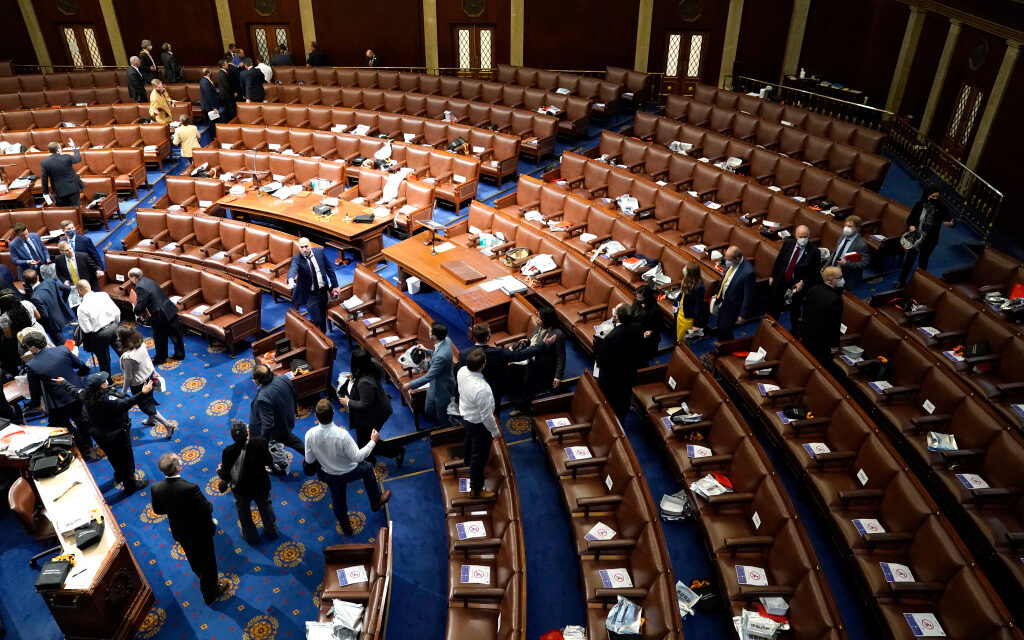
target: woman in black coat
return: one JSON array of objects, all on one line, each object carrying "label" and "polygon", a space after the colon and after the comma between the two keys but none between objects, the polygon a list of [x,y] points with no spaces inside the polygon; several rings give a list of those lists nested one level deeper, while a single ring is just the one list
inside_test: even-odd
[{"label": "woman in black coat", "polygon": [[952,227],[954,223],[952,215],[940,198],[940,189],[933,187],[925,189],[920,200],[915,204],[907,218],[907,231],[919,231],[923,237],[917,246],[907,251],[904,257],[904,263],[896,286],[901,289],[906,283],[913,269],[916,260],[920,268],[927,271],[930,257],[939,242],[939,236],[942,226]]},{"label": "woman in black coat", "polygon": [[[222,454],[222,461],[217,471],[220,480],[218,488],[222,493],[231,489],[244,539],[250,544],[259,543],[259,534],[252,517],[251,504],[255,502],[262,522],[266,538],[271,541],[280,537],[271,498],[271,484],[267,468],[273,465],[273,460],[269,451],[267,439],[259,437],[249,438],[248,428],[245,422],[235,421],[231,427],[231,435],[233,443],[225,448]],[[233,467],[244,451],[245,456],[242,460],[234,486],[231,486]]]},{"label": "woman in black coat", "polygon": [[[521,380],[518,386],[518,393],[513,392],[515,408],[509,415],[516,416],[530,411],[532,400],[541,393],[554,390],[558,388],[564,375],[564,368],[566,356],[565,335],[560,327],[556,313],[552,307],[542,307],[538,312],[540,323],[533,331],[528,339],[523,340],[524,346],[533,346],[543,343],[548,344],[547,348],[526,362]],[[510,382],[515,382],[514,377],[510,375]]]},{"label": "woman in black coat", "polygon": [[[356,444],[361,448],[369,442],[373,431],[382,431],[384,425],[392,413],[390,399],[381,382],[381,369],[366,350],[357,349],[352,352],[350,363],[351,370],[347,388],[339,390],[340,403],[348,409],[350,416],[350,426],[356,433]],[[396,459],[398,468],[404,464],[405,447],[380,438],[368,459],[374,462],[377,455]]]},{"label": "woman in black coat", "polygon": [[657,298],[655,289],[649,285],[645,284],[638,287],[635,299],[631,308],[631,314],[634,322],[638,323],[642,331],[642,350],[639,355],[637,364],[640,368],[648,366],[651,361],[657,353],[660,340],[663,323],[660,310],[657,303]]}]

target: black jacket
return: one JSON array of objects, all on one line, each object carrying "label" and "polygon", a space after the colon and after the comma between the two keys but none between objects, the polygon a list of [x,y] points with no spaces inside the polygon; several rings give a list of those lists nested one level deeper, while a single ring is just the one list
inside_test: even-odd
[{"label": "black jacket", "polygon": [[220,101],[217,89],[213,80],[204,77],[199,80],[200,92],[200,104],[205,116],[209,111],[220,108]]},{"label": "black jacket", "polygon": [[150,83],[157,75],[157,71],[155,61],[147,50],[142,50],[139,55],[140,61],[139,68],[146,83]]},{"label": "black jacket", "polygon": [[271,382],[257,390],[251,402],[249,424],[251,434],[271,440],[283,441],[286,435],[294,429],[296,409],[296,400],[292,381],[283,375],[278,375]]},{"label": "black jacket", "polygon": [[830,360],[828,354],[832,348],[839,346],[843,304],[841,291],[823,283],[811,288],[806,297],[803,310],[803,343],[810,353],[816,357],[823,365]]},{"label": "black jacket", "polygon": [[177,307],[163,291],[156,282],[143,276],[135,287],[137,302],[133,312],[138,316],[147,310],[154,321],[168,323],[177,317]]},{"label": "black jacket", "polygon": [[[907,219],[907,227],[913,226],[924,234],[923,243],[937,245],[942,223],[953,219],[947,207],[939,200],[922,199],[915,203]],[[932,211],[925,221],[921,219],[926,207]]]},{"label": "black jacket", "polygon": [[602,388],[612,385],[621,385],[628,389],[632,387],[642,350],[641,346],[643,329],[638,323],[630,322],[617,325],[602,339],[596,344],[596,363],[599,369],[599,378]]},{"label": "black jacket", "polygon": [[[99,291],[98,282],[96,272],[100,270],[99,266],[87,253],[81,252],[75,252],[76,269],[79,279],[86,279],[90,284],[93,291]],[[67,264],[67,258],[63,255],[59,255],[53,258],[58,279],[62,282],[69,282],[71,286],[75,286],[75,282],[70,282],[71,277],[70,270]]]},{"label": "black jacket", "polygon": [[348,410],[350,414],[350,423],[353,427],[368,433],[375,429],[379,431],[383,426],[392,413],[390,398],[379,380],[370,375],[364,375],[354,380],[349,389],[349,396]]},{"label": "black jacket", "polygon": [[60,153],[52,153],[41,161],[41,172],[42,188],[44,193],[53,193],[58,197],[70,195],[81,191],[85,186],[72,165],[81,161],[81,155],[80,150],[76,148],[71,155]]},{"label": "black jacket", "polygon": [[167,83],[175,83],[181,81],[180,73],[180,69],[177,64],[175,55],[169,51],[164,51],[161,55],[161,60],[164,71],[164,81]]},{"label": "black jacket", "polygon": [[327,60],[326,55],[319,49],[315,49],[310,52],[306,62],[312,67],[325,66],[327,65]]},{"label": "black jacket", "polygon": [[244,99],[244,92],[241,79],[241,74],[242,70],[239,66],[232,64],[228,64],[226,69],[232,90],[232,94],[235,100]]},{"label": "black jacket", "polygon": [[[522,362],[539,355],[548,350],[549,346],[541,340],[537,344],[524,349],[512,350],[490,345],[475,345],[471,348],[462,350],[456,371],[466,365],[467,358],[470,352],[477,348],[481,348],[484,352],[486,360],[483,372],[483,377],[490,387],[496,403],[500,403],[502,397],[507,394],[509,365],[514,362]],[[557,345],[551,344],[550,348],[555,349]]]},{"label": "black jacket", "polygon": [[774,287],[787,287],[803,280],[805,287],[813,286],[820,278],[820,253],[817,242],[808,242],[795,266],[792,281],[786,281],[785,275],[793,255],[793,251],[796,246],[796,237],[790,236],[784,240],[772,268],[771,275]]},{"label": "black jacket", "polygon": [[[229,70],[221,69],[217,74],[217,89],[220,105],[229,108],[236,102],[236,91],[231,78],[231,74]],[[237,73],[237,67],[233,67],[236,71]],[[228,69],[233,68],[229,65]]]},{"label": "black jacket", "polygon": [[246,71],[245,82],[245,97],[249,100],[255,102],[263,102],[265,98],[264,84],[265,80],[264,76],[261,70],[254,66]]},{"label": "black jacket", "polygon": [[[130,409],[140,401],[140,395],[127,395],[112,387],[108,387],[102,397],[92,405],[86,404],[86,409],[93,429],[109,435],[124,430],[130,430],[131,422],[129,415]],[[65,381],[64,386],[65,390],[85,402],[86,392]]]},{"label": "black jacket", "polygon": [[280,66],[292,66],[294,63],[290,53],[276,53],[271,59],[269,63],[271,67]]},{"label": "black jacket", "polygon": [[142,71],[134,66],[129,66],[126,72],[127,86],[131,100],[135,102],[149,102],[145,90],[146,81]]},{"label": "black jacket", "polygon": [[39,404],[40,399],[45,399],[47,411],[77,402],[77,395],[68,392],[66,388],[53,382],[54,378],[62,378],[76,388],[82,386],[81,376],[89,374],[89,367],[63,345],[41,349],[27,365],[31,402],[33,406]]},{"label": "black jacket", "polygon": [[167,515],[172,536],[177,541],[185,545],[201,541],[214,535],[217,529],[212,517],[212,505],[206,498],[198,486],[179,477],[162,480],[151,486],[153,512],[159,515]]},{"label": "black jacket", "polygon": [[217,470],[217,475],[226,482],[231,482],[231,470],[244,446],[246,455],[242,463],[241,473],[233,492],[246,497],[254,497],[264,495],[270,491],[272,485],[266,468],[272,466],[273,462],[268,446],[267,440],[261,437],[254,437],[247,440],[246,444],[233,443],[225,448],[222,454],[221,468]]}]

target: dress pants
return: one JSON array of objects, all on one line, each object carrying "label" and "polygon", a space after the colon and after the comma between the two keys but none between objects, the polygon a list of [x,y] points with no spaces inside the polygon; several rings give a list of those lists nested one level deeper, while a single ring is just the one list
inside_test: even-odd
[{"label": "dress pants", "polygon": [[80,203],[81,199],[80,192],[75,192],[73,193],[56,197],[55,204],[59,207],[77,207]]},{"label": "dress pants", "polygon": [[199,579],[200,587],[204,599],[209,605],[218,595],[218,574],[215,549],[213,536],[204,537],[198,540],[178,540],[184,550],[190,566]]},{"label": "dress pants", "polygon": [[236,492],[232,491],[237,512],[243,535],[247,542],[254,545],[260,538],[252,517],[250,505],[255,502],[268,540],[275,540],[279,535],[276,520],[276,516],[273,509],[270,493],[256,496],[244,496]]},{"label": "dress pants", "polygon": [[168,337],[172,341],[175,350],[174,355],[183,357],[185,353],[182,330],[179,319],[175,316],[172,320],[168,321],[154,317],[151,322],[156,355],[155,360],[166,360],[168,356]]},{"label": "dress pants", "polygon": [[326,311],[328,299],[328,288],[324,287],[316,291],[311,291],[305,305],[309,320],[322,331],[326,331]]},{"label": "dress pants", "polygon": [[598,384],[610,406],[620,421],[624,423],[628,412],[632,391],[632,383],[620,379],[606,382],[605,379],[599,378]]},{"label": "dress pants", "polygon": [[470,485],[472,493],[476,493],[484,489],[485,472],[493,437],[488,429],[481,423],[477,423],[464,420],[465,436],[464,459],[469,462]]},{"label": "dress pants", "polygon": [[921,269],[927,271],[930,257],[937,245],[937,241],[932,243],[925,240],[917,247],[906,251],[902,268],[898,281],[898,285],[905,285],[914,268],[915,260]]},{"label": "dress pants", "polygon": [[[789,282],[776,281],[771,290],[768,314],[779,321],[782,313],[786,308],[785,301],[785,292],[795,283]],[[803,290],[795,293],[790,303],[789,308],[791,328],[790,332],[795,337],[799,337],[801,329],[802,306],[804,297]]]},{"label": "dress pants", "polygon": [[118,327],[118,323],[110,323],[99,330],[90,334],[85,334],[84,342],[89,350],[96,356],[99,371],[104,371],[110,373],[111,360],[110,355],[110,349],[113,348],[116,354],[120,356],[122,349],[116,333]]},{"label": "dress pants", "polygon": [[128,429],[119,429],[114,431],[101,431],[97,430],[92,434],[97,443],[104,451],[113,469],[115,482],[123,484],[126,490],[130,490],[135,484],[135,464],[134,455]]},{"label": "dress pants", "polygon": [[[93,446],[93,441],[91,435],[91,423],[86,412],[84,405],[81,401],[75,401],[64,406],[48,408],[48,426],[53,427],[64,427],[72,430],[74,441],[80,452],[84,454],[91,450]],[[74,421],[74,428],[71,427]]]},{"label": "dress pants", "polygon": [[275,440],[283,445],[292,449],[303,455],[305,454],[304,440],[290,431],[284,431],[280,429],[275,432],[271,432],[265,435],[269,440]]},{"label": "dress pants", "polygon": [[332,509],[343,531],[350,535],[351,530],[347,512],[347,484],[358,479],[362,479],[371,508],[380,503],[381,495],[373,465],[364,459],[352,471],[339,475],[333,475],[322,471],[320,477],[328,486],[332,499]]}]

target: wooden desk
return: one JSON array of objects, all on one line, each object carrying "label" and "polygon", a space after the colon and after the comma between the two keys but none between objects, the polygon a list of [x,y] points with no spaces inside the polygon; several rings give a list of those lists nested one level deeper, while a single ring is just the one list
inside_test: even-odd
[{"label": "wooden desk", "polygon": [[[404,289],[407,276],[412,275],[440,292],[455,305],[467,311],[471,318],[470,324],[493,321],[507,315],[510,297],[499,289],[488,293],[479,286],[495,278],[510,275],[511,271],[496,259],[492,259],[477,250],[458,245],[432,256],[432,246],[423,242],[430,235],[426,233],[420,233],[383,250],[383,256],[399,266],[399,286]],[[484,280],[466,284],[440,265],[451,261],[461,261],[485,276]]]},{"label": "wooden desk", "polygon": [[[79,514],[87,514],[94,509],[103,517],[105,526],[101,541],[83,552],[76,547],[73,536],[59,536],[62,553],[76,555],[76,564],[71,570],[63,589],[40,593],[65,637],[70,640],[103,638],[124,639],[134,638],[154,601],[153,592],[131,552],[120,527],[78,452],[68,469],[54,478],[33,480],[35,489],[57,530],[60,522]],[[80,483],[61,496],[75,480]],[[29,429],[49,429],[42,427],[25,427]]]},{"label": "wooden desk", "polygon": [[352,217],[374,212],[371,208],[340,199],[332,217],[323,219],[312,213],[312,207],[321,203],[325,196],[306,191],[283,201],[269,194],[259,195],[248,189],[242,196],[228,195],[218,200],[218,204],[232,212],[232,217],[237,219],[256,218],[270,218],[318,232],[360,252],[363,262],[374,263],[382,260],[383,232],[388,225],[393,223],[393,215],[377,218],[370,224],[351,222]]},{"label": "wooden desk", "polygon": [[32,208],[34,204],[30,188],[9,190],[6,194],[0,197],[0,209],[15,209]]}]

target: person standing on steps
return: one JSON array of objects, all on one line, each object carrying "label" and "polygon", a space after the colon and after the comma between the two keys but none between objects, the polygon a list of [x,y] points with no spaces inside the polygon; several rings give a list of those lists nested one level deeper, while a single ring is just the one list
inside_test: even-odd
[{"label": "person standing on steps", "polygon": [[168,440],[172,438],[177,427],[157,410],[158,403],[153,394],[153,390],[143,391],[147,382],[154,381],[156,374],[155,368],[145,345],[143,336],[133,326],[121,325],[117,330],[117,336],[123,349],[120,360],[123,377],[122,394],[129,390],[139,398],[137,407],[148,417],[141,423],[146,426],[153,426],[156,422],[161,424],[166,428]]},{"label": "person standing on steps", "polygon": [[272,541],[280,537],[271,497],[271,484],[267,468],[274,464],[266,440],[260,437],[249,437],[248,426],[242,421],[233,421],[230,432],[233,443],[225,448],[217,474],[221,479],[218,488],[222,493],[231,490],[244,539],[251,545],[259,543],[259,534],[252,518],[251,505],[255,501],[262,522],[267,540]]},{"label": "person standing on steps", "polygon": [[486,363],[486,357],[482,348],[474,348],[467,357],[466,366],[460,369],[457,376],[459,404],[459,412],[465,432],[464,459],[469,464],[470,488],[472,497],[493,498],[496,492],[484,489],[485,471],[493,439],[503,437],[494,415],[495,409],[494,397],[489,385],[484,378],[483,373]]},{"label": "person standing on steps", "polygon": [[913,207],[907,219],[907,231],[919,231],[922,237],[917,246],[906,251],[902,268],[896,287],[903,288],[907,281],[916,261],[921,269],[927,271],[930,257],[938,244],[941,230],[943,226],[950,227],[954,226],[954,220],[949,210],[941,200],[941,194],[938,188],[932,187],[925,190],[921,198]]},{"label": "person standing on steps", "polygon": [[431,324],[430,337],[434,344],[434,349],[429,352],[430,360],[427,372],[423,375],[406,384],[408,389],[413,390],[429,385],[426,393],[424,413],[436,425],[444,427],[450,425],[447,409],[456,391],[456,380],[453,374],[453,345],[446,326],[437,322]]},{"label": "person standing on steps", "polygon": [[[109,375],[105,370],[88,375],[83,390],[61,378],[53,379],[54,383],[63,387],[66,392],[75,396],[83,402],[92,424],[91,435],[106,454],[114,471],[114,481],[121,484],[125,492],[129,494],[134,493],[149,485],[151,480],[136,481],[136,467],[130,432],[131,428],[130,408],[139,403],[141,395],[128,396],[110,387],[108,383]],[[143,395],[152,391],[152,381],[142,387]]]},{"label": "person standing on steps", "polygon": [[[356,349],[351,354],[349,382],[346,395],[339,394],[340,403],[348,409],[350,428],[355,429],[357,446],[362,448],[368,443],[373,432],[380,432],[392,412],[390,398],[381,382],[381,369],[365,349]],[[405,447],[385,440],[380,440],[368,458],[371,463],[376,461],[376,456],[395,458],[399,469],[404,464]]]},{"label": "person standing on steps", "polygon": [[316,475],[327,485],[331,495],[333,512],[343,533],[348,536],[353,535],[347,507],[347,487],[350,482],[361,479],[373,513],[380,511],[393,495],[390,490],[380,491],[373,465],[367,459],[381,437],[376,430],[372,432],[368,443],[359,449],[347,430],[334,423],[334,408],[328,400],[322,398],[315,407],[317,425],[305,433],[304,473],[309,476]]},{"label": "person standing on steps", "polygon": [[303,237],[298,240],[299,253],[294,255],[289,267],[287,284],[292,291],[292,301],[297,309],[305,305],[309,320],[323,332],[326,328],[326,313],[328,294],[337,295],[338,283],[334,270],[327,260],[322,248],[313,248],[308,238]]},{"label": "person standing on steps", "polygon": [[51,196],[58,207],[78,207],[81,202],[81,192],[84,188],[84,184],[73,166],[82,161],[80,150],[72,145],[72,155],[63,154],[61,144],[52,140],[47,147],[50,154],[41,161],[41,184],[43,193]]}]

